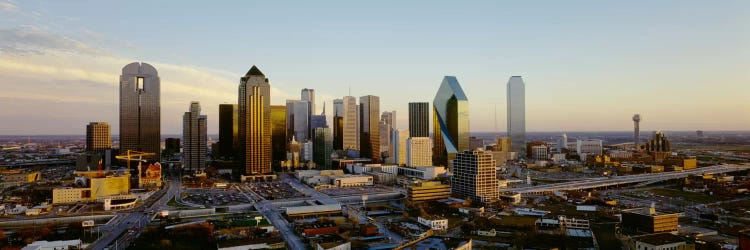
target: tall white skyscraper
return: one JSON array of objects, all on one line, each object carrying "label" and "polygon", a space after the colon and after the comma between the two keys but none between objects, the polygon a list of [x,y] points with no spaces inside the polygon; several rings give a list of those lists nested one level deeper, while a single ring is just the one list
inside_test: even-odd
[{"label": "tall white skyscraper", "polygon": [[526,143],[525,112],[525,85],[521,76],[512,76],[507,83],[507,123],[508,135],[511,140],[511,150],[520,154],[525,153]]},{"label": "tall white skyscraper", "polygon": [[193,101],[190,105],[190,111],[184,113],[183,120],[183,168],[188,170],[199,171],[204,169],[206,163],[207,143],[207,117],[200,114],[201,110],[199,102]]},{"label": "tall white skyscraper", "polygon": [[432,166],[432,140],[428,137],[411,137],[407,139],[406,146],[406,160],[406,165],[412,167]]},{"label": "tall white skyscraper", "polygon": [[356,103],[356,98],[352,96],[346,96],[342,98],[343,102],[343,118],[342,141],[342,149],[350,149],[359,150],[359,142],[358,138],[359,134],[358,127],[358,107]]},{"label": "tall white skyscraper", "polygon": [[401,166],[406,165],[407,151],[406,146],[406,142],[409,137],[409,130],[398,129],[393,133],[392,144],[394,154],[393,158],[394,160],[394,164]]}]

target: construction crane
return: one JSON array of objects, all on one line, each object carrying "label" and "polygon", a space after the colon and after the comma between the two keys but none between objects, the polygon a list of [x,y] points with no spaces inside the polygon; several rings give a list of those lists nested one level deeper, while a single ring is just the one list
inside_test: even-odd
[{"label": "construction crane", "polygon": [[[141,179],[141,170],[142,172],[141,164],[142,162],[146,162],[146,160],[143,160],[143,157],[155,156],[155,153],[150,153],[131,150],[127,150],[125,154],[117,156],[116,155],[116,159],[122,160],[126,160],[127,168],[127,173],[130,174],[131,167],[130,166],[130,162],[134,160],[138,161],[138,183],[140,187]],[[137,160],[132,158],[137,157]]]}]

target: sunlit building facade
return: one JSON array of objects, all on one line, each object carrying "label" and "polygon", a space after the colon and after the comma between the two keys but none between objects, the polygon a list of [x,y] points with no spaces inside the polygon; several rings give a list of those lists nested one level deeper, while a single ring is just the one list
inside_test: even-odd
[{"label": "sunlit building facade", "polygon": [[110,127],[108,123],[104,122],[90,122],[86,127],[86,151],[91,152],[100,152],[112,148],[112,142],[110,132]]},{"label": "sunlit building facade", "polygon": [[271,172],[271,121],[270,98],[270,86],[268,80],[260,70],[255,65],[240,79],[239,94],[240,127],[241,131],[240,137],[245,139],[242,144],[242,150],[244,153],[244,159],[245,173],[248,175],[266,174]]},{"label": "sunlit building facade", "polygon": [[368,95],[360,97],[360,144],[360,155],[365,158],[371,158],[373,163],[380,163],[380,126],[379,128],[380,107],[379,96]]},{"label": "sunlit building facade", "polygon": [[287,108],[283,105],[273,105],[270,107],[271,111],[272,151],[272,167],[276,169],[280,169],[282,162],[287,159],[286,151],[287,145],[287,137],[286,120],[287,116],[286,114]]},{"label": "sunlit building facade", "polygon": [[468,150],[456,155],[456,157],[452,162],[452,167],[453,175],[451,178],[451,190],[453,196],[462,199],[470,198],[474,201],[485,203],[496,201],[499,197],[499,187],[496,172],[496,164],[491,153],[482,150],[468,151]]}]

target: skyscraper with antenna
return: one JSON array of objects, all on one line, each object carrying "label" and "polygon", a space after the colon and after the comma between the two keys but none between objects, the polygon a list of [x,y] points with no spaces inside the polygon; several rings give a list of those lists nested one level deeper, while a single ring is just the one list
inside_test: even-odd
[{"label": "skyscraper with antenna", "polygon": [[635,114],[632,118],[632,119],[634,123],[634,148],[637,149],[638,149],[639,143],[639,124],[641,120],[641,118],[639,114]]}]

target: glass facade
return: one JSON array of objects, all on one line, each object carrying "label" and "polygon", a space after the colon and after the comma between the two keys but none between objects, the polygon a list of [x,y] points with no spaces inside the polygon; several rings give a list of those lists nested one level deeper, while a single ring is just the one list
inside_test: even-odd
[{"label": "glass facade", "polygon": [[246,174],[250,175],[257,174],[265,174],[271,172],[271,141],[270,96],[270,86],[268,80],[256,66],[253,66],[245,76],[241,77],[239,89],[239,100],[240,140],[241,150],[245,154],[240,154],[244,163]]},{"label": "glass facade", "polygon": [[429,102],[411,102],[408,107],[409,117],[409,129],[411,137],[429,137]]},{"label": "glass facade", "polygon": [[509,80],[507,86],[507,123],[508,135],[511,140],[511,151],[518,152],[520,156],[525,151],[526,141],[525,118],[525,85],[521,76],[512,76]]},{"label": "glass facade", "polygon": [[456,154],[469,149],[469,123],[468,100],[455,76],[445,76],[437,93],[433,102],[433,125],[434,132],[433,164],[440,166],[448,166],[448,161],[454,158]]},{"label": "glass facade", "polygon": [[236,153],[238,141],[238,108],[236,104],[219,104],[219,152],[221,157],[232,158],[236,157]]},{"label": "glass facade", "polygon": [[130,150],[152,153],[156,154],[154,156],[145,158],[152,161],[156,161],[160,160],[161,147],[160,120],[161,115],[160,110],[160,80],[158,73],[154,67],[146,63],[141,63],[135,62],[125,66],[120,77],[120,102],[119,106],[120,148],[122,152]]},{"label": "glass facade", "polygon": [[281,162],[287,159],[286,153],[287,141],[286,119],[287,117],[286,112],[287,108],[283,105],[271,105],[271,120],[272,142],[272,166],[274,169],[281,170]]},{"label": "glass facade", "polygon": [[332,130],[327,127],[320,127],[315,129],[315,133],[313,149],[314,154],[313,159],[318,169],[332,169],[331,155],[333,151],[333,145]]},{"label": "glass facade", "polygon": [[333,99],[333,117],[332,121],[333,131],[333,146],[334,150],[343,150],[343,130],[344,108],[344,103],[343,99]]}]

